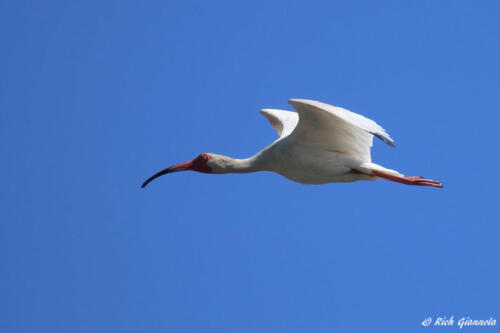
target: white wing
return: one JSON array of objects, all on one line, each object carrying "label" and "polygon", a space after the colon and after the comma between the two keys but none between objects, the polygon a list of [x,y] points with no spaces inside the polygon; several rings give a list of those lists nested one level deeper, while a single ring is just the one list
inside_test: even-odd
[{"label": "white wing", "polygon": [[345,154],[353,157],[365,162],[371,162],[370,149],[372,145],[373,134],[394,148],[393,141],[383,128],[373,121],[365,117],[342,108],[315,101],[299,99],[290,99],[289,102],[297,111],[299,115],[299,122],[291,136],[301,142],[307,142],[325,145],[329,150]]},{"label": "white wing", "polygon": [[267,118],[270,123],[278,133],[281,138],[288,136],[294,129],[299,121],[299,117],[297,113],[289,111],[273,109],[263,109],[259,112]]}]

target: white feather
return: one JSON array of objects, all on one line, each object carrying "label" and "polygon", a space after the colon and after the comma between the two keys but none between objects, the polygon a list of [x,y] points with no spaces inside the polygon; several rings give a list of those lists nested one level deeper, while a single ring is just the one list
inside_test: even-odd
[{"label": "white feather", "polygon": [[315,101],[299,99],[290,99],[289,102],[297,111],[299,115],[299,123],[291,135],[299,142],[307,142],[320,144],[326,146],[329,150],[348,155],[353,157],[363,162],[371,162],[370,149],[372,145],[373,135],[377,136],[390,145],[394,146],[393,141],[383,128],[373,121],[365,117],[342,108]]},{"label": "white feather", "polygon": [[274,109],[263,109],[259,112],[268,119],[270,123],[278,133],[280,139],[289,135],[293,131],[297,124],[299,120],[299,116],[296,112]]}]

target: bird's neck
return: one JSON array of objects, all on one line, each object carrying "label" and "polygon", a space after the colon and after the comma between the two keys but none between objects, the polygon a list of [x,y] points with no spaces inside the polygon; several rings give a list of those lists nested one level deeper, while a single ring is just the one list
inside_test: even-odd
[{"label": "bird's neck", "polygon": [[231,158],[228,162],[226,166],[225,171],[228,173],[247,173],[259,171],[261,170],[258,166],[258,159],[254,156],[252,156],[252,157],[244,159],[235,159]]},{"label": "bird's neck", "polygon": [[220,155],[221,159],[213,169],[212,173],[248,173],[252,172],[261,171],[265,169],[262,164],[262,159],[260,158],[260,154],[258,154],[249,158],[241,159],[237,159],[226,156]]}]

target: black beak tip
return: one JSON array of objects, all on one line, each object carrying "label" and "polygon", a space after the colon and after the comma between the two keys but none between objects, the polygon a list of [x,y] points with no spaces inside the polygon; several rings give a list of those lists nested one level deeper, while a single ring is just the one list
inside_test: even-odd
[{"label": "black beak tip", "polygon": [[155,178],[157,177],[151,177],[145,181],[145,182],[139,187],[144,188]]},{"label": "black beak tip", "polygon": [[144,182],[141,186],[141,188],[145,188],[150,182],[159,177],[165,174],[172,172],[171,168],[167,168],[159,172],[152,176]]}]

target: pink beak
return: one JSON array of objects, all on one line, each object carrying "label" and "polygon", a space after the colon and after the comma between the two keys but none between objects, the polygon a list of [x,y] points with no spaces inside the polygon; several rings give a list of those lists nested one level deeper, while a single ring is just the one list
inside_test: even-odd
[{"label": "pink beak", "polygon": [[193,160],[185,162],[169,167],[155,174],[145,181],[141,186],[141,188],[143,188],[153,180],[163,175],[174,172],[182,171],[191,170],[193,166]]}]

